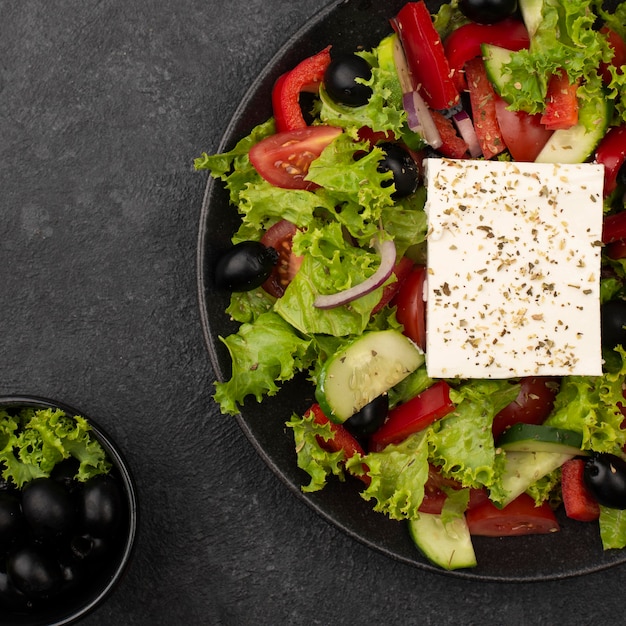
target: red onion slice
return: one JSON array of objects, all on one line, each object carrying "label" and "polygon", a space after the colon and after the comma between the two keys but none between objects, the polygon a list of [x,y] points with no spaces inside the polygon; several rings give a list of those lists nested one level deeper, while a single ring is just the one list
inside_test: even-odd
[{"label": "red onion slice", "polygon": [[461,136],[468,145],[470,155],[475,158],[482,154],[482,150],[472,121],[466,111],[461,110],[452,116],[452,118]]},{"label": "red onion slice", "polygon": [[394,242],[390,240],[386,240],[382,242],[377,238],[374,243],[374,247],[381,257],[380,264],[375,273],[361,283],[350,288],[334,294],[328,295],[321,295],[316,298],[314,302],[315,307],[321,309],[331,309],[348,303],[369,293],[380,286],[388,279],[392,272],[395,264],[396,256],[396,250]]},{"label": "red onion slice", "polygon": [[439,132],[434,122],[429,108],[423,99],[417,91],[403,94],[403,104],[404,108],[407,113],[407,122],[411,130],[421,135],[425,142],[434,149],[439,148],[443,143]]}]

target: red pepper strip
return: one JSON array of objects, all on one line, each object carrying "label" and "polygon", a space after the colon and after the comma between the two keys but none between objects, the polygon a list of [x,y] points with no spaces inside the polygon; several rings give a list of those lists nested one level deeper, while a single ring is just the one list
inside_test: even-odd
[{"label": "red pepper strip", "polygon": [[409,258],[405,256],[394,266],[393,273],[396,279],[393,283],[384,286],[381,298],[377,305],[376,304],[372,310],[372,315],[377,313],[394,298],[394,297],[411,273],[414,265],[413,261]]},{"label": "red pepper strip", "polygon": [[[320,436],[317,437],[319,445],[324,449],[330,452],[334,452],[343,451],[347,459],[357,454],[365,457],[365,452],[359,443],[347,430],[344,426],[331,422],[325,415],[318,404],[313,404],[306,413],[304,417],[309,417],[312,413],[314,418],[314,422],[320,425],[329,424],[333,437],[327,440]],[[361,480],[368,486],[371,480],[368,474],[356,475]]]},{"label": "red pepper strip", "polygon": [[452,78],[458,90],[463,91],[467,89],[467,84],[464,69],[466,62],[481,55],[481,44],[486,43],[496,45],[514,51],[529,48],[529,36],[524,24],[519,20],[509,18],[496,24],[486,24],[468,23],[453,31],[446,39],[444,43],[444,48],[452,74]]},{"label": "red pepper strip", "polygon": [[612,193],[617,187],[617,177],[620,169],[626,159],[626,124],[618,127],[612,127],[601,141],[596,150],[595,157],[595,162],[604,165],[604,196],[606,197]]},{"label": "red pepper strip", "polygon": [[275,83],[272,94],[272,103],[277,132],[281,132],[305,128],[307,125],[301,110],[299,99],[301,92],[318,92],[326,70],[331,60],[329,46],[315,55],[304,60],[290,71],[280,76]]},{"label": "red pepper strip", "polygon": [[504,151],[506,147],[499,125],[496,112],[495,93],[487,75],[482,58],[477,57],[466,62],[465,68],[469,89],[470,99],[473,115],[474,128],[479,141],[484,159],[489,159]]},{"label": "red pepper strip", "polygon": [[609,244],[626,238],[626,211],[623,211],[604,218],[602,237],[602,242],[605,244]]},{"label": "red pepper strip", "polygon": [[584,469],[584,461],[580,459],[571,459],[563,464],[561,470],[561,482],[563,501],[566,514],[569,518],[579,521],[593,521],[599,518],[600,510],[598,502],[593,498],[585,484],[583,479]]},{"label": "red pepper strip", "polygon": [[544,112],[540,119],[541,123],[549,130],[565,130],[572,127],[578,123],[578,102],[577,97],[578,81],[570,83],[569,78],[566,72],[561,70],[550,77],[547,88],[546,105]]},{"label": "red pepper strip", "polygon": [[437,110],[444,110],[455,106],[460,100],[459,93],[452,79],[451,72],[440,37],[434,26],[428,9],[423,1],[406,3],[391,23],[401,42],[414,83],[413,88],[417,89],[430,107]]},{"label": "red pepper strip", "polygon": [[468,145],[457,133],[451,120],[447,118],[437,111],[431,111],[431,115],[442,141],[442,145],[436,150],[445,156],[452,158],[463,158],[467,156],[468,149]]},{"label": "red pepper strip", "polygon": [[450,399],[450,386],[443,380],[436,383],[410,400],[392,409],[385,423],[371,436],[369,441],[370,449],[380,452],[387,444],[400,442],[410,435],[426,428],[435,421],[447,415],[453,411],[455,406]]}]

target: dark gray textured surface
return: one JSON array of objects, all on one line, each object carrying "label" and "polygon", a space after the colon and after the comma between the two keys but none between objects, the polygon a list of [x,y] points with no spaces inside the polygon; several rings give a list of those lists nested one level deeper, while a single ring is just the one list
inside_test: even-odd
[{"label": "dark gray textured surface", "polygon": [[356,543],[320,519],[286,489],[262,463],[233,420],[219,416],[210,400],[213,376],[201,334],[196,297],[195,253],[198,217],[206,178],[192,171],[192,158],[204,150],[214,150],[247,86],[288,36],[327,2],[318,0],[304,2],[183,0],[84,1],[0,0],[0,393],[31,393],[60,399],[97,418],[121,445],[135,472],[140,497],[141,525],[135,558],[125,580],[108,602],[84,621],[85,625],[269,624],[622,624],[625,569],[620,567],[598,574],[558,582],[514,585],[469,583],[423,572],[392,561]]}]

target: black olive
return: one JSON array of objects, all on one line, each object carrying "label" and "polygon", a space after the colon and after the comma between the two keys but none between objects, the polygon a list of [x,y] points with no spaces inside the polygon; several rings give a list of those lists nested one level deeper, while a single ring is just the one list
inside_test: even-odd
[{"label": "black olive", "polygon": [[379,163],[378,170],[381,172],[392,171],[394,181],[385,181],[385,186],[389,186],[392,182],[395,186],[395,190],[391,197],[394,199],[405,197],[415,192],[418,186],[420,179],[418,168],[414,160],[408,152],[398,145],[393,143],[382,143],[378,146],[385,152],[385,156]]},{"label": "black olive", "polygon": [[15,493],[3,491],[0,494],[0,554],[14,543],[22,532],[24,526],[20,498]]},{"label": "black olive", "polygon": [[60,565],[41,549],[34,546],[25,546],[10,554],[7,560],[7,573],[10,581],[16,588],[30,598],[35,599],[47,598],[55,593],[62,584],[63,576]]},{"label": "black olive", "polygon": [[604,506],[619,509],[626,509],[626,461],[615,455],[607,453],[596,453],[585,461],[583,477],[586,485],[598,503]]},{"label": "black olive", "polygon": [[616,180],[618,185],[626,187],[626,161],[624,161],[620,167],[617,174]]},{"label": "black olive", "polygon": [[75,506],[66,488],[60,483],[50,478],[38,478],[27,483],[22,492],[22,509],[24,516],[35,536],[45,538],[68,533],[73,529],[76,521],[76,513]]},{"label": "black olive", "polygon": [[70,551],[75,560],[80,561],[88,560],[92,561],[106,555],[110,547],[112,542],[104,538],[94,537],[88,534],[83,534],[72,538],[70,542]]},{"label": "black olive", "polygon": [[90,479],[84,484],[80,500],[80,509],[85,532],[93,537],[110,537],[114,535],[122,520],[123,507],[122,494],[117,481],[109,475],[99,475]]},{"label": "black olive", "polygon": [[626,347],[626,301],[620,300],[615,300],[604,303],[601,308],[601,326],[602,346],[612,349],[619,345]]},{"label": "black olive", "polygon": [[370,80],[372,75],[371,67],[367,61],[361,57],[354,54],[336,56],[326,69],[324,77],[324,87],[331,99],[340,104],[352,107],[364,106],[371,96],[372,92],[370,87],[357,81],[357,79]]},{"label": "black olive", "polygon": [[493,24],[513,15],[517,9],[517,0],[459,0],[458,6],[461,12],[469,19],[475,22],[483,24]]},{"label": "black olive", "polygon": [[376,432],[385,420],[388,414],[389,406],[389,401],[386,393],[375,398],[347,420],[344,425],[352,434],[358,437],[366,437]]},{"label": "black olive", "polygon": [[243,241],[235,245],[219,258],[215,271],[215,283],[218,288],[234,292],[250,291],[262,285],[270,275],[278,259],[278,253],[273,248],[268,247],[257,241]]},{"label": "black olive", "polygon": [[72,456],[60,462],[55,465],[51,472],[50,477],[54,480],[61,483],[70,493],[77,488],[77,483],[75,477],[79,470],[80,462]]},{"label": "black olive", "polygon": [[25,595],[14,586],[5,570],[0,569],[0,606],[4,609],[18,609],[26,607],[28,600]]}]

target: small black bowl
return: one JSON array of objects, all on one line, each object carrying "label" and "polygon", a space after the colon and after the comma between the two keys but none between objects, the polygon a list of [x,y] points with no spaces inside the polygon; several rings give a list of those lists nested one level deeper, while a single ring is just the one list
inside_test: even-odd
[{"label": "small black bowl", "polygon": [[123,513],[121,522],[115,534],[115,539],[108,545],[106,553],[98,562],[98,566],[89,570],[83,579],[79,579],[74,588],[44,601],[25,607],[4,607],[0,599],[0,626],[59,626],[75,623],[102,603],[113,592],[126,570],[131,559],[136,537],[138,522],[137,499],[135,486],[127,464],[116,445],[107,433],[97,424],[83,413],[60,402],[39,397],[16,395],[0,397],[0,409],[18,409],[27,408],[42,409],[55,408],[60,409],[70,416],[81,416],[87,420],[95,437],[104,449],[112,464],[111,474],[122,488]]}]

